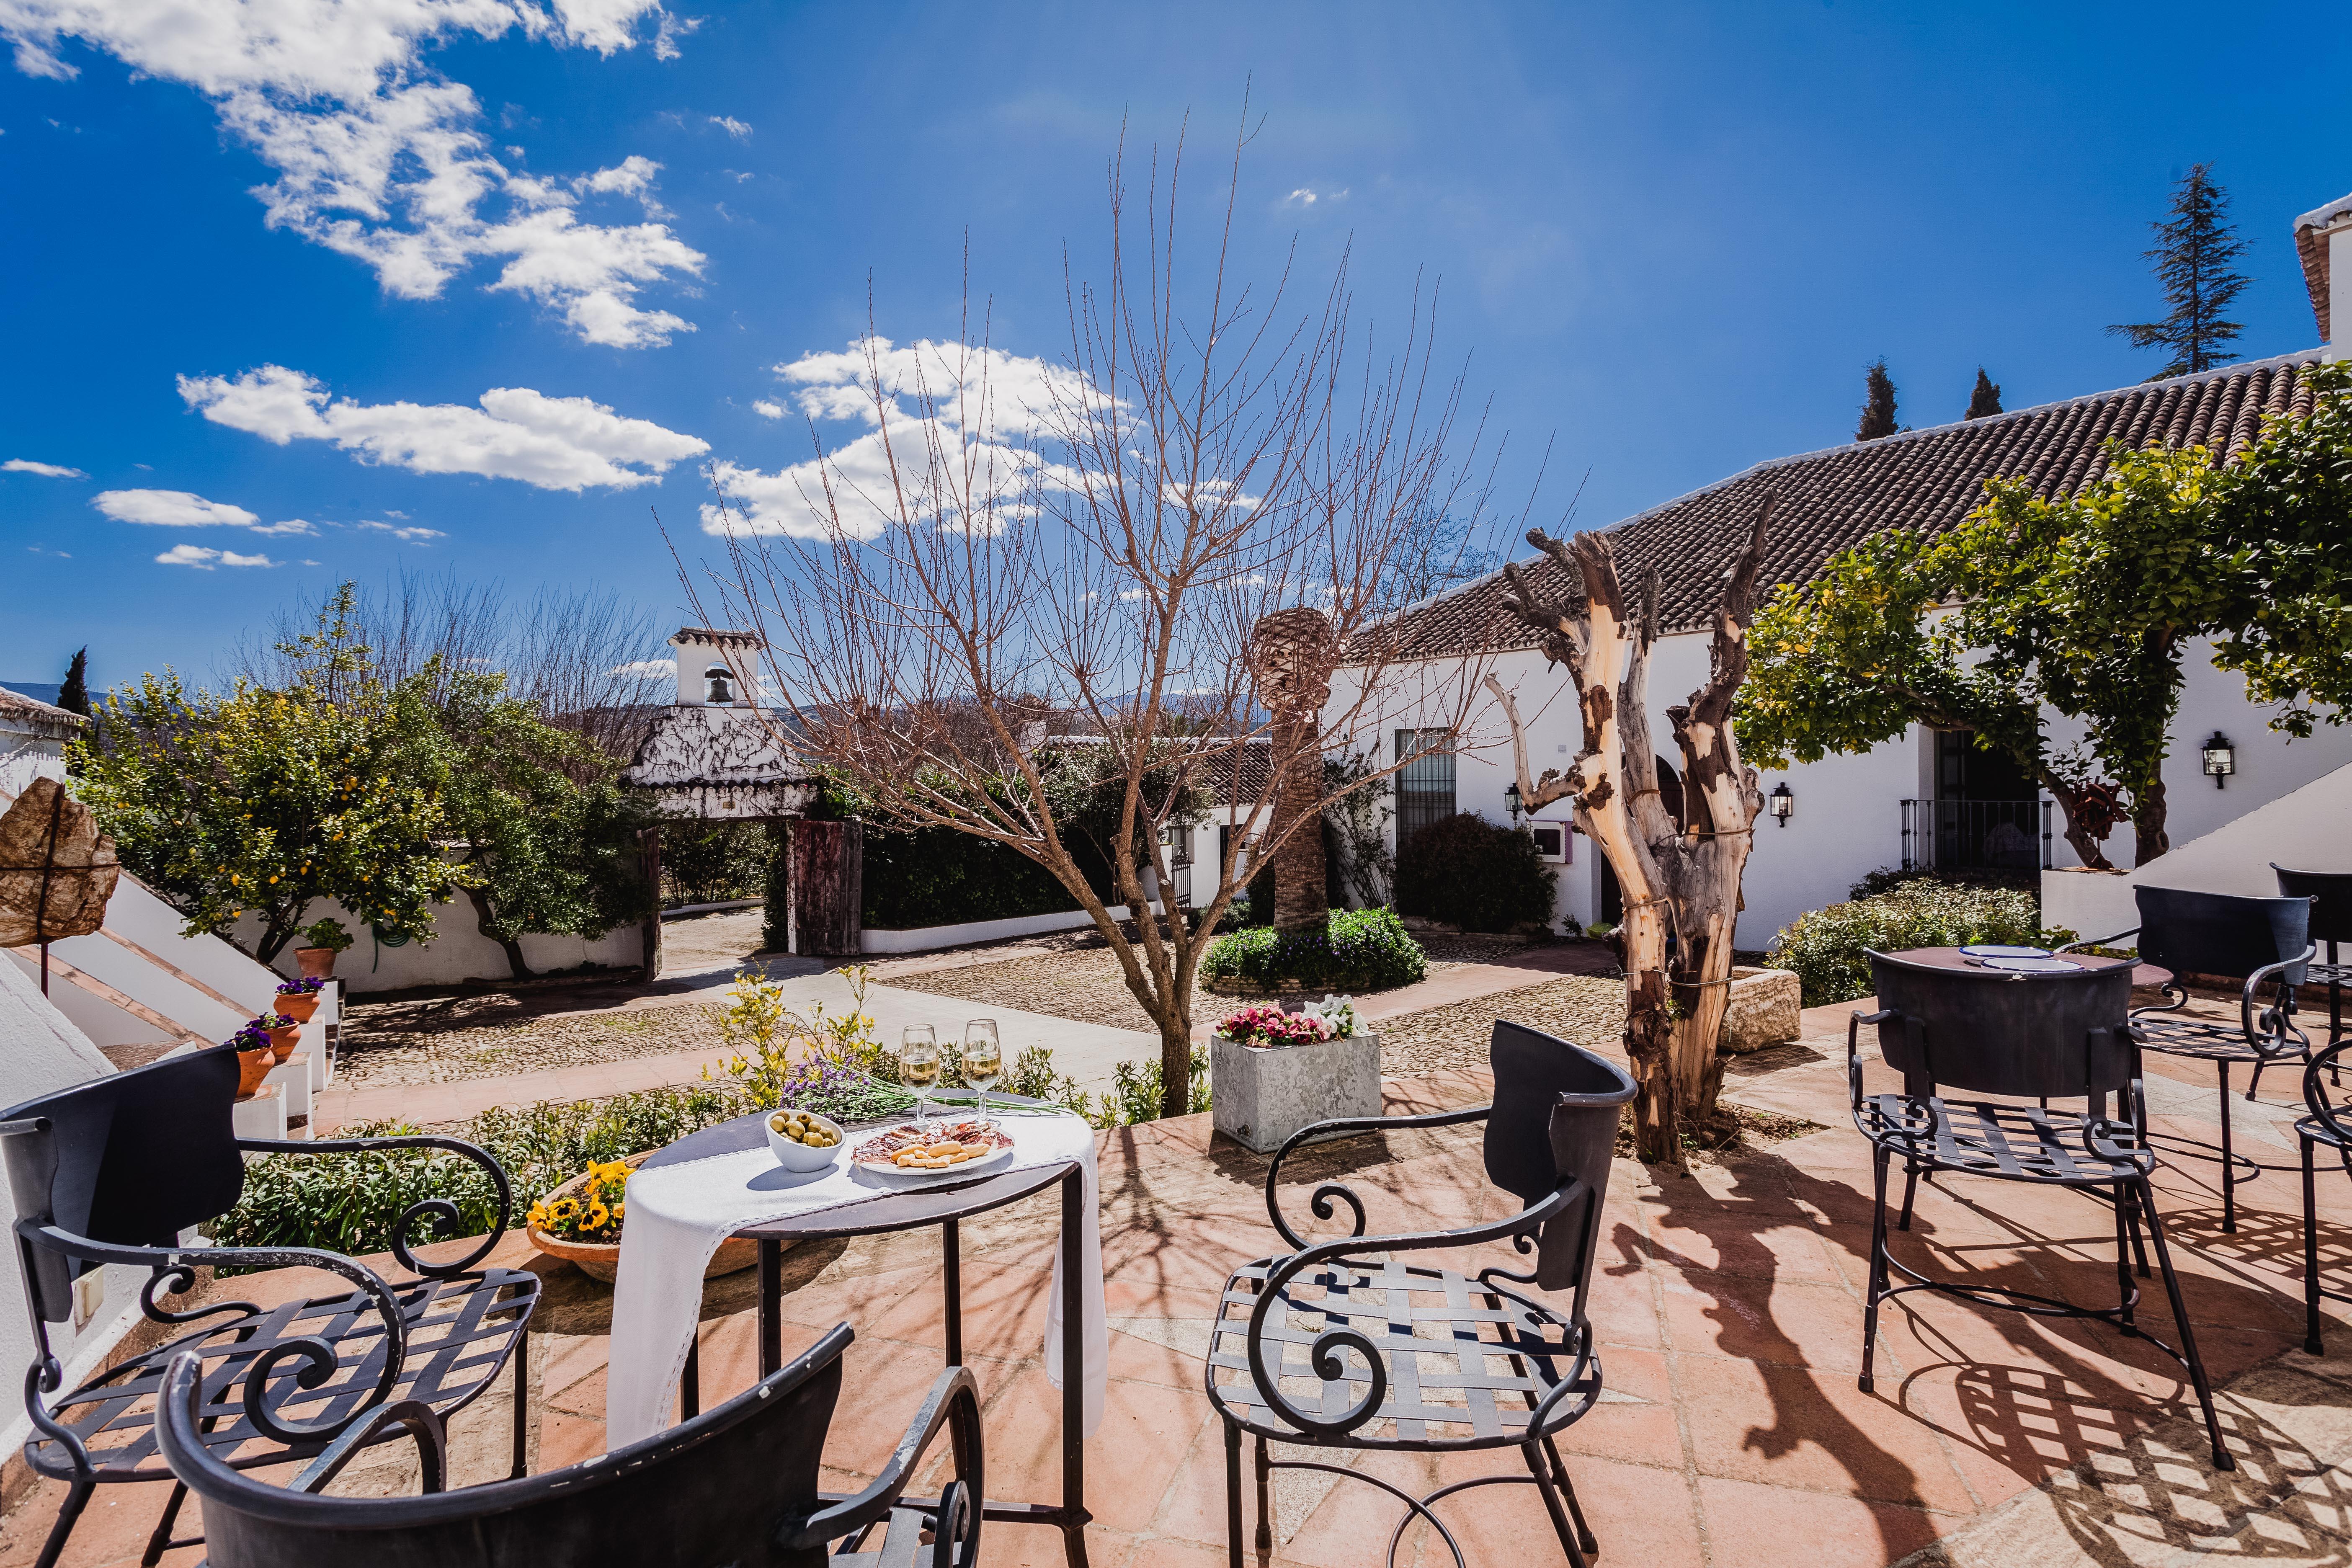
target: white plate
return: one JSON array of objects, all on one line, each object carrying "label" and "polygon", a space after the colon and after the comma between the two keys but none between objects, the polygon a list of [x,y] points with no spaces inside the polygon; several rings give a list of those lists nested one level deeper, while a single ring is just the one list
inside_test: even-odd
[{"label": "white plate", "polygon": [[1965,956],[1981,959],[2045,959],[2053,956],[2052,951],[2041,947],[1992,944],[1978,944],[1960,947],[1958,951]]},{"label": "white plate", "polygon": [[[972,1173],[988,1170],[1009,1161],[1014,1151],[1013,1145],[1007,1144],[997,1148],[988,1154],[943,1169],[935,1170],[898,1166],[887,1158],[877,1161],[852,1156],[851,1163],[858,1170],[877,1175],[905,1180],[919,1181],[960,1178]],[[858,1145],[884,1134],[914,1125],[909,1122],[869,1131],[855,1141]]]},{"label": "white plate", "polygon": [[1997,971],[2029,973],[2081,973],[2082,966],[2062,959],[2048,957],[1993,957],[1983,960],[1983,967]]}]

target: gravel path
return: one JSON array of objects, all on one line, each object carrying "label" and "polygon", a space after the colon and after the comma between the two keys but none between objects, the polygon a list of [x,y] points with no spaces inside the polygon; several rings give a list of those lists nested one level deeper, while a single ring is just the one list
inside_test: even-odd
[{"label": "gravel path", "polygon": [[688,1005],[619,1012],[546,1014],[504,993],[419,1002],[352,1005],[338,1064],[337,1086],[352,1089],[442,1083],[599,1063],[673,1052],[720,1047],[716,1005]]},{"label": "gravel path", "polygon": [[1588,1047],[1607,1045],[1622,1034],[1625,1016],[1623,980],[1570,976],[1538,984],[1380,1021],[1383,1073],[1395,1078],[1421,1077],[1442,1070],[1486,1068],[1492,1025],[1498,1016]]}]

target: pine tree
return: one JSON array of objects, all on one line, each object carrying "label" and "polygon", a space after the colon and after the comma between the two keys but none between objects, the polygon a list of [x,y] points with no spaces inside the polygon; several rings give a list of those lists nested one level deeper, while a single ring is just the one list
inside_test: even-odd
[{"label": "pine tree", "polygon": [[1981,365],[1978,371],[1970,400],[1964,419],[1972,420],[2003,413],[2000,384],[1991,383]]},{"label": "pine tree", "polygon": [[1866,400],[1854,438],[1858,442],[1881,438],[1897,433],[1895,388],[1887,371],[1885,358],[1881,358],[1866,368]]},{"label": "pine tree", "polygon": [[2226,347],[2242,331],[2242,325],[2222,316],[2251,280],[2231,266],[2247,248],[2227,219],[2229,195],[2210,177],[2210,163],[2198,163],[2177,184],[2168,220],[2150,225],[2159,243],[2146,252],[2164,287],[2170,312],[2162,321],[2110,325],[2108,334],[2127,336],[2133,347],[2170,350],[2171,360],[2147,380],[2200,373],[2242,357]]},{"label": "pine tree", "polygon": [[86,717],[92,714],[86,685],[87,649],[86,645],[73,656],[62,683],[57,706]]}]

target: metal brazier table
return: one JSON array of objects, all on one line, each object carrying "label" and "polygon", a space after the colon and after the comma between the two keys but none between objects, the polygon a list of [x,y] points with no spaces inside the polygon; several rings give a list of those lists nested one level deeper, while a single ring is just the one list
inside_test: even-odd
[{"label": "metal brazier table", "polygon": [[[1056,1504],[986,1500],[982,1517],[994,1522],[1054,1526],[1061,1531],[1070,1568],[1087,1568],[1084,1528],[1091,1517],[1084,1504],[1084,1367],[1079,1228],[1085,1218],[1085,1173],[1078,1161],[1070,1161],[1007,1173],[883,1192],[873,1197],[742,1229],[734,1234],[758,1243],[758,1365],[762,1378],[782,1367],[781,1258],[785,1242],[877,1235],[935,1226],[941,1230],[946,1365],[962,1363],[960,1221],[1060,1185],[1062,1323],[1062,1500]],[[652,1169],[762,1147],[764,1111],[692,1133],[656,1153],[640,1168]],[[679,1387],[683,1415],[699,1413],[698,1338],[685,1362]],[[1008,1096],[992,1095],[991,1107],[1034,1104]],[[850,1142],[878,1122],[845,1127]]]}]

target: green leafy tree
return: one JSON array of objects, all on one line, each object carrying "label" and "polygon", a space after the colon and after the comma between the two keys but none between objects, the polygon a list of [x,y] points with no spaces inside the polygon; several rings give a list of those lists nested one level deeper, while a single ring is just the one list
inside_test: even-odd
[{"label": "green leafy tree", "polygon": [[531,974],[519,941],[524,932],[562,933],[593,939],[645,913],[649,897],[637,866],[637,833],[653,819],[646,807],[617,786],[615,763],[583,736],[547,724],[535,704],[507,695],[505,675],[476,670],[446,671],[436,663],[401,685],[395,700],[407,773],[431,781],[442,803],[447,837],[460,852],[466,890],[483,934],[500,944],[517,978]]},{"label": "green leafy tree", "polygon": [[445,823],[440,800],[401,768],[402,742],[390,701],[352,632],[349,588],[321,614],[317,630],[284,646],[296,676],[281,689],[238,683],[228,693],[189,692],[172,670],[109,694],[93,731],[71,743],[78,791],[117,842],[126,865],[178,905],[191,933],[224,934],[247,910],[263,921],[255,956],[268,963],[289,943],[312,900],[339,900],[384,933],[427,937],[431,905],[458,886],[463,876],[436,843]]},{"label": "green leafy tree", "polygon": [[86,684],[87,649],[86,645],[73,656],[61,685],[57,706],[87,718],[91,716],[92,711]]},{"label": "green leafy tree", "polygon": [[2224,316],[2251,280],[2232,267],[2247,247],[2227,218],[2229,198],[2226,190],[2211,179],[2210,162],[2194,165],[2177,184],[2168,219],[2150,225],[2158,242],[2143,255],[2152,263],[2164,289],[2169,313],[2159,321],[2110,325],[2107,333],[2127,337],[2133,347],[2166,350],[2171,357],[2148,381],[2204,372],[2242,357],[2227,346],[2242,333],[2242,325]]},{"label": "green leafy tree", "polygon": [[1897,433],[1896,414],[1896,390],[1882,356],[1866,368],[1866,397],[1854,438],[1858,442],[1878,439]]},{"label": "green leafy tree", "polygon": [[2002,413],[2001,388],[1990,381],[1983,367],[1979,366],[1965,416],[1965,420],[1975,420]]}]

